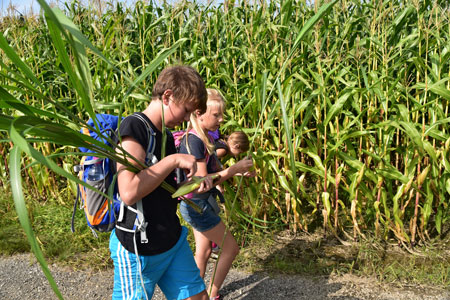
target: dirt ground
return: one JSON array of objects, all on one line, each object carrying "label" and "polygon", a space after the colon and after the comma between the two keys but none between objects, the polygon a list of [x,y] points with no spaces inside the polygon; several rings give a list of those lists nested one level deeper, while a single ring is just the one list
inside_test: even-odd
[{"label": "dirt ground", "polygon": [[[444,289],[410,285],[382,284],[373,278],[363,278],[351,275],[339,275],[333,274],[316,276],[298,275],[280,275],[259,271],[251,273],[241,271],[235,268],[230,271],[221,291],[225,299],[296,299],[313,300],[317,299],[352,300],[415,300],[423,299],[430,300],[450,300],[450,292]],[[13,300],[57,299],[35,258],[30,254],[19,254],[14,256],[0,257],[0,299]],[[59,288],[65,299],[74,300],[89,299],[96,300],[111,299],[113,280],[113,270],[97,272],[88,270],[78,271],[52,264],[49,268]],[[166,299],[158,289],[152,299]],[[206,281],[210,278],[213,260],[211,260],[207,274]]]},{"label": "dirt ground", "polygon": [[[450,300],[450,288],[441,287],[437,284],[432,286],[427,286],[402,282],[381,283],[377,278],[355,276],[356,272],[348,272],[349,265],[357,268],[358,260],[367,259],[373,265],[395,260],[400,264],[407,263],[408,256],[401,252],[395,246],[382,248],[378,246],[362,247],[355,244],[343,242],[333,237],[325,237],[321,234],[294,234],[286,231],[273,236],[263,235],[259,243],[257,237],[243,247],[239,256],[223,285],[220,293],[227,299],[292,299],[317,300],[322,299],[345,300]],[[9,256],[0,256],[0,300],[32,300],[57,299],[34,256],[28,253]],[[111,299],[113,284],[113,270],[97,271],[88,267],[83,270],[78,270],[52,263],[49,267],[58,287],[66,300],[90,299],[95,300]],[[215,260],[211,259],[205,280],[209,282]],[[158,287],[152,299],[166,299]],[[422,260],[422,265],[427,263],[427,257],[419,256],[413,259],[418,261]],[[450,252],[444,249],[443,253],[447,262],[450,257]]]}]

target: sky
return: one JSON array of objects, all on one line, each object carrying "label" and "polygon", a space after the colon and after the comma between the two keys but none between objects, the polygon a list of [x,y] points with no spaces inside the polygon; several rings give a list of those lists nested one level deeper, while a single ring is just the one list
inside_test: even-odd
[{"label": "sky", "polygon": [[34,13],[35,12],[39,11],[39,5],[36,0],[0,0],[0,7],[1,13],[2,15],[6,15],[7,11],[8,6],[9,7],[10,3],[20,12],[24,14],[31,11],[32,6],[33,8]]},{"label": "sky", "polygon": [[[8,11],[7,10],[10,4],[14,6],[17,11],[14,12],[18,15],[19,14],[18,12],[25,14],[31,12],[35,13],[39,13],[40,6],[36,0],[0,0],[0,15],[6,15]],[[47,3],[62,3],[67,2],[64,0],[47,0]],[[131,3],[134,1],[132,0],[119,0],[120,2]],[[70,3],[70,0],[66,0],[69,1]]]},{"label": "sky", "polygon": [[[0,16],[4,16],[8,14],[8,7],[12,4],[17,11],[13,12],[18,16],[20,11],[20,13],[25,14],[31,12],[35,13],[39,13],[40,6],[36,0],[0,0]],[[63,3],[71,0],[47,0],[47,3]],[[131,4],[135,2],[135,0],[116,0],[124,3]]]}]

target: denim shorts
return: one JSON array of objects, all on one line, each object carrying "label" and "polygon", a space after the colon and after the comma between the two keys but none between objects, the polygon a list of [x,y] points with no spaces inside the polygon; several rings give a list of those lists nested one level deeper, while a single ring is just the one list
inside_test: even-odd
[{"label": "denim shorts", "polygon": [[113,230],[110,237],[110,245],[111,257],[114,262],[114,284],[112,300],[128,299],[151,299],[154,291],[156,283],[163,292],[167,299],[185,299],[193,296],[205,290],[205,285],[195,261],[187,240],[187,228],[182,226],[182,232],[179,240],[173,248],[161,254],[148,256],[142,255],[137,256],[133,253],[126,250],[121,244]]},{"label": "denim shorts", "polygon": [[181,202],[180,207],[180,212],[184,220],[193,227],[196,231],[201,232],[207,231],[213,228],[220,223],[221,219],[214,211],[211,205],[208,201],[208,197],[204,197],[200,198],[195,197],[191,199],[195,204],[197,204],[203,211],[202,215],[194,209],[183,201]]}]

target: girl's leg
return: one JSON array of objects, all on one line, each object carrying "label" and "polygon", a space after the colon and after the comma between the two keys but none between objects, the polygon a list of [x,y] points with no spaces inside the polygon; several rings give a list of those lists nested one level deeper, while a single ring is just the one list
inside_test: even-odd
[{"label": "girl's leg", "polygon": [[205,289],[203,292],[202,290],[202,292],[198,294],[185,299],[186,300],[209,300],[208,294],[207,293]]},{"label": "girl's leg", "polygon": [[195,251],[195,257],[194,257],[197,265],[200,271],[200,275],[203,279],[205,274],[208,260],[211,254],[211,241],[203,234],[194,229],[193,230],[193,231],[195,239],[196,250]]},{"label": "girl's leg", "polygon": [[[210,297],[214,297],[218,295],[219,290],[224,282],[225,278],[228,273],[233,261],[239,252],[239,248],[233,236],[221,220],[220,223],[213,228],[207,231],[200,233],[206,239],[209,241],[213,241],[221,247],[221,253],[216,265],[215,274],[214,280],[209,283],[208,293],[210,290]],[[225,234],[225,239],[223,239]]]}]

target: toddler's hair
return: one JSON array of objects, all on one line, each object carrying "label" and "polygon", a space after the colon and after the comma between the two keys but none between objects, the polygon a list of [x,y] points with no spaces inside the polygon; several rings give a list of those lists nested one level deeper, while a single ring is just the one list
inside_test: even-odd
[{"label": "toddler's hair", "polygon": [[227,143],[229,147],[233,146],[239,149],[243,152],[247,152],[248,151],[250,146],[249,141],[247,134],[242,131],[235,131],[230,134],[227,139]]},{"label": "toddler's hair", "polygon": [[159,75],[154,85],[152,93],[152,98],[157,99],[162,99],[162,96],[166,90],[170,89],[172,91],[174,100],[180,103],[194,103],[201,112],[206,112],[207,93],[204,81],[196,70],[189,66],[178,65],[166,68]]}]

